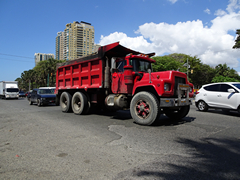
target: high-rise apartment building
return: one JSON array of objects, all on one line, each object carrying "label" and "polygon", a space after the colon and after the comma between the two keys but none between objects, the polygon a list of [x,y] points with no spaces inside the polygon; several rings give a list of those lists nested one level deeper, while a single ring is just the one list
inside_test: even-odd
[{"label": "high-rise apartment building", "polygon": [[36,66],[38,62],[50,59],[51,58],[55,59],[54,58],[54,54],[48,54],[40,53],[36,53],[34,54],[35,60],[35,66]]},{"label": "high-rise apartment building", "polygon": [[56,49],[56,53],[55,51],[56,59],[59,60],[63,60],[64,58],[64,34],[63,32],[59,32],[57,33],[56,42],[56,47],[55,45]]},{"label": "high-rise apartment building", "polygon": [[[63,48],[63,59],[70,60],[77,59],[77,58],[85,56],[94,52],[95,52],[94,39],[94,35],[95,33],[94,28],[90,23],[74,21],[75,22],[66,24],[66,28],[65,28],[64,32],[58,34],[57,38],[56,38],[56,57],[58,56],[57,53],[59,53],[62,51],[58,48]],[[61,38],[63,38],[63,47],[61,47]],[[59,55],[59,59],[61,60],[60,55]]]}]

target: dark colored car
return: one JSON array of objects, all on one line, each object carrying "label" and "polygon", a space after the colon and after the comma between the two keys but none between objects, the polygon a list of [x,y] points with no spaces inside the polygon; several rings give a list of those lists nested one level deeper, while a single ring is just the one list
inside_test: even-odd
[{"label": "dark colored car", "polygon": [[19,97],[26,97],[25,92],[21,91],[19,91]]},{"label": "dark colored car", "polygon": [[30,91],[29,91],[25,94],[28,100],[30,100],[31,96],[31,94],[32,90]]},{"label": "dark colored car", "polygon": [[34,89],[32,90],[30,98],[28,98],[30,106],[31,105],[34,103],[37,103],[38,106],[46,105],[50,104],[55,103],[56,99],[56,95],[54,93],[55,88],[45,87],[41,87],[43,88]]}]

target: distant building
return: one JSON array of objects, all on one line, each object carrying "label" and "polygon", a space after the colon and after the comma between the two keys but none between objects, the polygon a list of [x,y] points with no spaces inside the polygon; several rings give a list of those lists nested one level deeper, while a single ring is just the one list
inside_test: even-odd
[{"label": "distant building", "polygon": [[64,50],[63,52],[64,48],[64,34],[63,32],[59,32],[57,33],[56,42],[56,50],[55,55],[57,60],[63,60],[64,58]]},{"label": "distant building", "polygon": [[50,59],[51,58],[55,59],[54,58],[54,54],[48,54],[40,53],[36,53],[34,54],[35,60],[35,66],[36,66],[38,62]]},{"label": "distant building", "polygon": [[96,49],[98,49],[99,45],[94,45],[94,37],[95,31],[93,26],[89,23],[81,21],[82,22],[74,21],[75,22],[66,24],[66,29],[62,32],[58,32],[56,39],[56,59],[72,60],[75,59],[91,54],[97,51]]}]

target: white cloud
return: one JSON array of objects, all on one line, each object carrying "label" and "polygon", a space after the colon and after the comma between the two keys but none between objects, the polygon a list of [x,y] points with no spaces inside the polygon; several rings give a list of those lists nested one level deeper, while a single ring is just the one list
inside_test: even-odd
[{"label": "white cloud", "polygon": [[220,9],[218,9],[214,14],[214,15],[219,16],[223,16],[227,14],[224,10]]},{"label": "white cloud", "polygon": [[210,14],[211,14],[211,11],[207,8],[208,9],[204,10],[205,13]]},{"label": "white cloud", "polygon": [[179,0],[167,0],[169,1],[173,4],[177,2]]},{"label": "white cloud", "polygon": [[[219,16],[212,20],[212,24],[210,27],[204,26],[201,20],[183,22],[179,22],[175,24],[159,23],[160,24],[152,23],[146,23],[140,26],[138,30],[135,33],[139,36],[135,37],[128,37],[125,33],[119,32],[115,32],[107,36],[101,36],[100,44],[104,45],[118,41],[124,46],[145,53],[155,52],[157,56],[169,53],[181,53],[188,54],[193,56],[197,55],[203,63],[213,66],[220,64],[227,63],[228,66],[234,67],[238,67],[238,59],[240,56],[240,51],[232,48],[235,42],[235,37],[227,33],[232,30],[235,31],[239,28],[240,20],[240,12],[234,12],[236,6],[240,5],[240,0],[231,0],[226,12],[222,10],[218,10]],[[235,5],[233,9],[232,3]]]},{"label": "white cloud", "polygon": [[230,13],[232,13],[239,9],[240,9],[240,0],[232,0],[228,1],[231,2],[227,5],[229,6],[225,9]]}]

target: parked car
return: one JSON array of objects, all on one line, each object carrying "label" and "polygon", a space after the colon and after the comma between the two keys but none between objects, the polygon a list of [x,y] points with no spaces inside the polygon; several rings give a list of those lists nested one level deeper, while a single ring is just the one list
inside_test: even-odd
[{"label": "parked car", "polygon": [[19,97],[26,97],[25,92],[23,91],[19,91]]},{"label": "parked car", "polygon": [[201,111],[207,111],[209,107],[210,108],[219,108],[225,110],[237,110],[240,114],[240,82],[224,82],[220,83],[215,83],[203,85],[197,93],[196,92],[195,103],[196,107]]},{"label": "parked car", "polygon": [[28,100],[30,99],[32,90],[29,91],[25,94]]},{"label": "parked car", "polygon": [[46,105],[50,104],[55,103],[56,97],[56,95],[54,93],[55,87],[41,87],[37,89],[33,89],[31,93],[31,97],[29,99],[29,104],[32,105],[33,103],[37,103],[38,106]]}]

